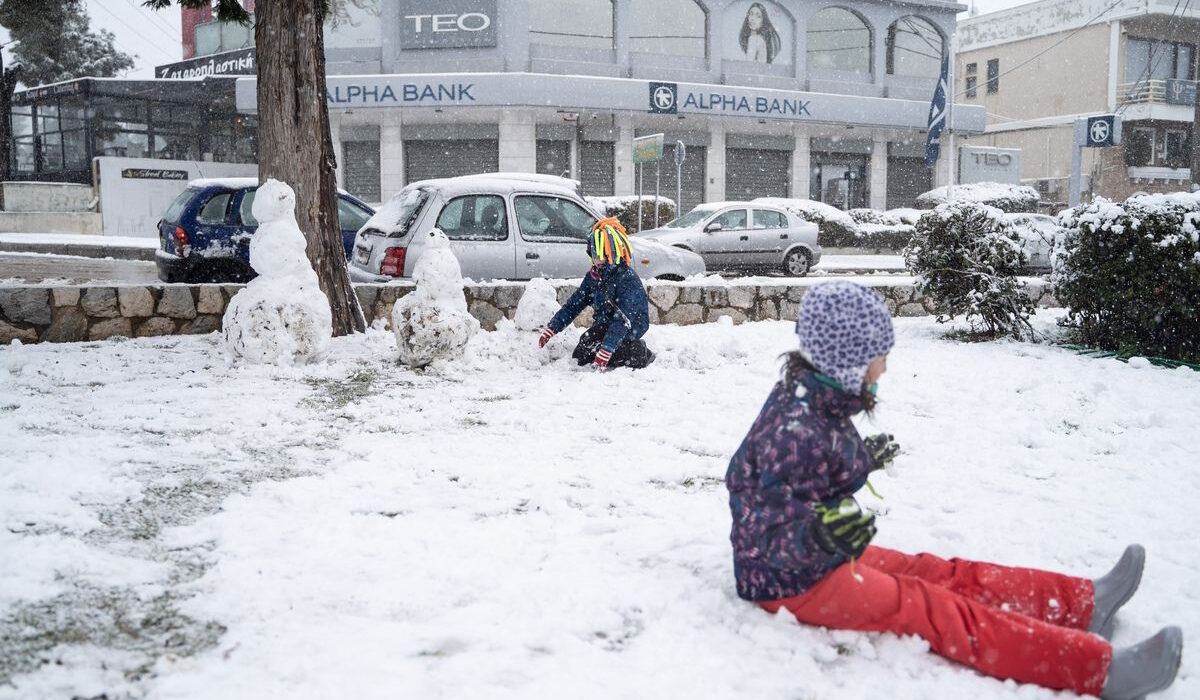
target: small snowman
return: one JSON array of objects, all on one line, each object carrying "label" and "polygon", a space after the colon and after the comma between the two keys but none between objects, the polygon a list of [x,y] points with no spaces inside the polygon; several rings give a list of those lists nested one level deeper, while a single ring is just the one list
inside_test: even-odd
[{"label": "small snowman", "polygon": [[306,241],[295,218],[296,197],[291,187],[280,181],[269,179],[258,188],[252,208],[253,215],[260,223],[250,243],[250,263],[258,274],[242,291],[232,298],[223,318],[223,333],[226,346],[233,357],[253,363],[289,365],[306,363],[324,352],[332,336],[332,317],[327,297],[320,289],[317,277],[306,255]]},{"label": "small snowman", "polygon": [[461,268],[444,233],[438,229],[432,229],[429,233],[412,275],[417,289],[399,300],[393,308],[392,325],[395,334],[401,362],[415,368],[424,367],[436,359],[450,359],[460,355],[471,337],[480,328],[479,323],[468,311],[463,290]]}]

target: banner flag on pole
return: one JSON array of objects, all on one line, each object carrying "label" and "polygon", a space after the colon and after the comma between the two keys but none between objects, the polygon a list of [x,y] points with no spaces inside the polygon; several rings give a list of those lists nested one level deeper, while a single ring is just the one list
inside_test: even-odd
[{"label": "banner flag on pole", "polygon": [[943,54],[941,74],[932,99],[928,119],[926,153],[925,160],[928,165],[932,166],[938,159],[940,154],[941,134],[946,124],[947,106],[947,97],[951,92],[948,85],[949,59],[949,51]]}]

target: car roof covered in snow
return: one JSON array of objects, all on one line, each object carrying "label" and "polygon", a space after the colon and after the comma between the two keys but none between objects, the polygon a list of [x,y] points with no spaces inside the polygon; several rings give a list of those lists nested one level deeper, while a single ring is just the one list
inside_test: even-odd
[{"label": "car roof covered in snow", "polygon": [[[491,173],[418,181],[409,184],[403,189],[437,189],[445,196],[452,196],[462,193],[492,193],[504,195],[520,192],[532,192],[552,194],[568,194],[578,198],[578,192],[569,184],[575,181],[549,176],[543,178],[515,177],[520,174]],[[392,198],[400,197],[399,193]]]},{"label": "car roof covered in snow", "polygon": [[[259,181],[257,177],[224,177],[222,178],[198,178],[189,181],[187,187],[197,189],[202,189],[208,187],[221,187],[229,189],[256,189],[259,185]],[[339,187],[336,191],[340,194],[349,195],[347,191]]]}]

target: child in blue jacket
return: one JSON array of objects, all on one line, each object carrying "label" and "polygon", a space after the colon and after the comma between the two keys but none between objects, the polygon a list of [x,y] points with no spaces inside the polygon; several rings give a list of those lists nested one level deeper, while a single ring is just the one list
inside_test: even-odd
[{"label": "child in blue jacket", "polygon": [[540,334],[538,347],[544,347],[547,341],[573,321],[590,304],[593,308],[593,325],[580,339],[572,357],[581,365],[591,363],[598,369],[624,366],[637,369],[647,366],[655,357],[641,338],[649,328],[649,310],[647,297],[641,281],[631,265],[631,248],[625,229],[615,218],[606,218],[595,223],[589,237],[587,251],[594,264],[582,281],[579,288],[554,316]]}]

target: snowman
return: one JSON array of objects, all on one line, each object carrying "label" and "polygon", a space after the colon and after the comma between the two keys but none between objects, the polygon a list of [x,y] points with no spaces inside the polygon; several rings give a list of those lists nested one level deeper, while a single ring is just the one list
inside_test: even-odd
[{"label": "snowman", "polygon": [[250,263],[258,274],[242,291],[232,298],[223,318],[223,335],[227,349],[234,358],[253,363],[289,365],[306,363],[324,352],[332,336],[332,318],[327,296],[320,290],[317,277],[306,255],[306,241],[295,218],[296,196],[291,186],[269,178],[257,191],[251,211],[260,224],[250,243]]},{"label": "snowman", "polygon": [[415,368],[424,367],[436,359],[450,359],[460,355],[471,337],[480,328],[479,323],[468,311],[463,291],[461,268],[444,233],[436,228],[430,231],[413,273],[416,289],[396,302],[392,314],[392,327],[395,334],[401,362]]}]

